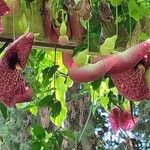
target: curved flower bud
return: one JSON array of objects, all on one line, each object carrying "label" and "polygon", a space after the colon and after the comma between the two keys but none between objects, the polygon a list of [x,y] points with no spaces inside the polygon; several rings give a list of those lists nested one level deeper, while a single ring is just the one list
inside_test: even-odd
[{"label": "curved flower bud", "polygon": [[68,68],[68,74],[71,79],[75,81],[80,83],[81,82],[87,82],[95,80],[105,75],[116,62],[113,58],[114,57],[110,57],[100,61],[94,64],[89,64],[84,66],[78,67],[77,66],[71,56],[71,54],[64,53],[63,56],[63,61],[64,65]]},{"label": "curved flower bud", "polygon": [[110,113],[109,116],[109,122],[111,123],[111,127],[113,132],[117,132],[120,128],[124,130],[125,131],[127,131],[133,129],[136,124],[138,120],[137,118],[133,117],[132,116],[129,112],[120,110],[119,108],[113,108]]}]

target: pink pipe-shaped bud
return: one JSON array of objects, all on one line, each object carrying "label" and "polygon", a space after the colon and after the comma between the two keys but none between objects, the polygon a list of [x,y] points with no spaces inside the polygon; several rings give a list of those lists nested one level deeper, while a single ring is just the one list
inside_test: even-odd
[{"label": "pink pipe-shaped bud", "polygon": [[105,75],[116,62],[113,58],[114,57],[110,57],[103,60],[101,60],[94,64],[84,65],[86,66],[77,67],[71,56],[71,54],[67,53],[63,53],[63,61],[64,65],[68,68],[68,74],[70,78],[76,82],[87,82],[95,80]]},{"label": "pink pipe-shaped bud", "polygon": [[109,116],[109,122],[111,123],[111,127],[113,132],[116,132],[120,129],[124,129],[122,130],[127,131],[133,129],[136,124],[138,121],[139,120],[135,117],[132,117],[132,116],[129,112],[120,110],[119,108],[113,108],[110,113]]}]

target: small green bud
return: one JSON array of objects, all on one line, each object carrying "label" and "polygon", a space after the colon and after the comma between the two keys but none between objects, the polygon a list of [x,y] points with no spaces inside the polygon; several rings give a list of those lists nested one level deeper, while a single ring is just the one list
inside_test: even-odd
[{"label": "small green bud", "polygon": [[64,21],[63,21],[60,26],[60,35],[64,36],[65,34],[66,36],[67,31],[67,27]]}]

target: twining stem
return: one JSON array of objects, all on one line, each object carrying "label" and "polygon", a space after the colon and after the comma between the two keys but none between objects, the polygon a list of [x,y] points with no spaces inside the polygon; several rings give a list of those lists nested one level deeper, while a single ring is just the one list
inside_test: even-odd
[{"label": "twining stem", "polygon": [[134,105],[133,107],[134,103],[130,101],[130,108],[132,120],[134,124],[136,124],[134,118],[133,109]]},{"label": "twining stem", "polygon": [[88,46],[87,47],[89,52],[90,46],[90,33],[89,29],[90,31],[89,21],[88,19],[87,26],[87,40]]},{"label": "twining stem", "polygon": [[34,11],[34,5],[35,4],[31,3],[31,7],[30,11],[31,9],[30,15],[31,13],[31,20],[30,25],[31,29],[30,29],[32,33],[33,29],[33,23],[34,13],[33,9]]},{"label": "twining stem", "polygon": [[[54,55],[54,67],[56,64],[56,56],[57,48],[55,46]],[[54,87],[56,93],[56,74],[54,72]]]},{"label": "twining stem", "polygon": [[[87,120],[86,121],[85,125],[79,137],[78,143],[79,142],[81,142],[82,137],[89,122],[90,117],[91,117],[93,107],[93,103],[90,108],[90,109]],[[95,98],[93,97],[95,97],[93,92],[92,97],[94,101]]]},{"label": "twining stem", "polygon": [[[55,72],[53,77],[54,79],[54,97],[56,101],[56,72]],[[56,57],[57,49],[55,45],[54,56],[54,67],[56,64]],[[55,119],[54,117],[54,121],[55,123]]]},{"label": "twining stem", "polygon": [[[118,17],[118,10],[117,1],[119,0],[116,0],[116,20]],[[116,22],[116,35],[118,35],[118,22]]]},{"label": "twining stem", "polygon": [[15,5],[13,3],[13,39],[15,42],[15,16],[14,11]]},{"label": "twining stem", "polygon": [[131,27],[132,25],[131,18],[129,14],[129,33],[130,41],[129,39],[130,43],[129,45],[130,45],[131,48],[131,43],[132,31]]},{"label": "twining stem", "polygon": [[81,142],[82,137],[87,126],[92,113],[92,108],[94,107],[91,106],[88,117],[86,121],[85,125],[80,135],[78,142]]}]

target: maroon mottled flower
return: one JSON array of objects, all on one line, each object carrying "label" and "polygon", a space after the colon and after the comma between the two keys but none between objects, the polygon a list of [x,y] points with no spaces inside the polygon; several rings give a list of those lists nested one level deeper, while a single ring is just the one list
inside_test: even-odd
[{"label": "maroon mottled flower", "polygon": [[5,49],[5,53],[3,57],[0,60],[0,100],[7,106],[13,106],[17,103],[26,102],[26,101],[30,101],[32,97],[32,89],[27,86],[25,81],[21,72],[25,67],[31,50],[34,39],[34,37],[33,33],[26,33],[20,37],[15,41],[8,47]]},{"label": "maroon mottled flower", "polygon": [[138,120],[137,118],[133,117],[132,116],[129,112],[120,110],[119,108],[113,108],[110,113],[109,116],[109,120],[111,124],[111,127],[113,132],[116,132],[120,129],[124,129],[122,130],[127,131],[133,129],[136,124]]},{"label": "maroon mottled flower", "polygon": [[[63,61],[66,67],[68,65],[68,74],[70,78],[77,82],[87,82],[95,80],[101,77],[106,74],[110,75],[120,94],[131,100],[136,101],[134,100],[150,99],[150,90],[147,84],[147,81],[145,77],[145,72],[148,68],[150,65],[150,40],[149,40],[130,48],[123,52],[122,53],[104,56],[97,57],[92,60],[92,64],[79,67],[76,66],[72,67],[69,66],[69,62],[71,62],[71,55],[69,53],[68,56],[65,53],[63,56]],[[68,63],[67,62],[68,59]]]},{"label": "maroon mottled flower", "polygon": [[10,9],[4,0],[0,0],[0,16],[2,16],[6,14],[10,11]]},{"label": "maroon mottled flower", "polygon": [[137,67],[129,70],[125,72],[113,75],[111,77],[114,83],[120,94],[129,99],[129,100],[136,101],[144,99],[150,99],[150,90],[147,84],[147,81],[145,77],[145,71]]},{"label": "maroon mottled flower", "polygon": [[0,34],[3,30],[1,19],[1,16],[3,16],[7,14],[10,10],[10,9],[4,0],[0,0]]}]

